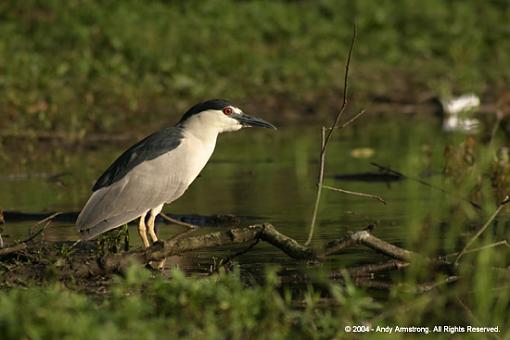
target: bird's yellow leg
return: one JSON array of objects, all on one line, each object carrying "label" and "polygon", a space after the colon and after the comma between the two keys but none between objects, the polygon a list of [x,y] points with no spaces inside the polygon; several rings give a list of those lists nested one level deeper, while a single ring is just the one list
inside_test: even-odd
[{"label": "bird's yellow leg", "polygon": [[144,248],[148,248],[150,245],[147,235],[147,230],[145,220],[147,212],[145,212],[140,218],[138,228],[138,233],[140,237],[142,240]]},{"label": "bird's yellow leg", "polygon": [[147,224],[148,228],[148,233],[150,236],[153,243],[157,242],[158,240],[157,236],[155,232],[155,216],[151,214],[151,216],[150,216]]},{"label": "bird's yellow leg", "polygon": [[149,234],[153,243],[157,242],[158,238],[155,232],[155,220],[158,214],[161,212],[163,205],[162,205],[150,210],[150,216],[147,225]]},{"label": "bird's yellow leg", "polygon": [[[155,220],[157,216],[161,211],[163,207],[163,205],[162,205],[150,210],[150,216],[147,223],[148,228],[148,232],[153,242],[157,242],[158,238],[155,232]],[[163,259],[159,261],[155,261],[151,262],[152,267],[161,270],[163,270],[165,265],[166,259]]]}]

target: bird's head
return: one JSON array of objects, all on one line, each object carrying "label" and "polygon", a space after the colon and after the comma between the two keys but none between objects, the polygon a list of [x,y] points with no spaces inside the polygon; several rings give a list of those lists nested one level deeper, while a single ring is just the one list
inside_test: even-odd
[{"label": "bird's head", "polygon": [[178,123],[178,125],[191,128],[208,129],[213,129],[219,133],[239,130],[244,127],[259,127],[276,129],[275,126],[262,119],[245,114],[242,110],[225,100],[219,99],[213,99],[198,104],[192,107],[186,112]]}]

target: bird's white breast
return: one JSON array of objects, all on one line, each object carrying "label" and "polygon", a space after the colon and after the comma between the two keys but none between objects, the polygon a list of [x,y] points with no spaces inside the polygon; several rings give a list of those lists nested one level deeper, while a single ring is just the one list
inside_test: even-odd
[{"label": "bird's white breast", "polygon": [[178,161],[179,165],[175,164],[182,172],[182,176],[187,186],[191,184],[203,169],[210,158],[215,148],[217,135],[215,133],[214,135],[204,139],[197,137],[191,133],[185,133],[179,149]]}]

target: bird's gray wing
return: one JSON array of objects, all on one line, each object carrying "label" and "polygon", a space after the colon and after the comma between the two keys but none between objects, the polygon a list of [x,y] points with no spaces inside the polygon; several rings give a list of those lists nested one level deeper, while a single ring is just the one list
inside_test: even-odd
[{"label": "bird's gray wing", "polygon": [[123,178],[129,171],[144,161],[148,161],[158,157],[163,154],[172,150],[179,146],[183,137],[181,128],[176,126],[163,129],[149,136],[132,146],[118,157],[99,178],[91,190],[95,191],[112,184]]},{"label": "bird's gray wing", "polygon": [[172,150],[170,147],[179,145],[182,136],[179,128],[168,128],[148,137],[135,145],[122,154],[97,181],[93,193],[79,215],[76,224],[82,234],[82,238],[88,239],[129,222],[149,210],[167,201],[169,197],[177,197],[184,192],[186,185],[172,172],[167,170],[169,164],[174,163],[175,154],[167,152]]},{"label": "bird's gray wing", "polygon": [[173,162],[175,155],[166,153],[152,160],[146,161],[134,167],[126,176],[112,184],[95,191],[91,196],[77,219],[76,225],[79,229],[84,239],[88,239],[129,222],[151,209],[165,203],[171,198],[175,199],[185,191],[187,184],[177,177],[175,173],[166,169]]}]

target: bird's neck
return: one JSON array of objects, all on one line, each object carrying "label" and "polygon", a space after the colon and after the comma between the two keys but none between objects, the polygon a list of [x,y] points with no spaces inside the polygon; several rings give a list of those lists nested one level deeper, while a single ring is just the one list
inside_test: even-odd
[{"label": "bird's neck", "polygon": [[184,134],[195,138],[201,141],[207,145],[211,145],[211,144],[215,145],[218,135],[220,132],[219,130],[213,127],[203,126],[203,124],[199,124],[194,122],[190,122],[182,126]]}]

